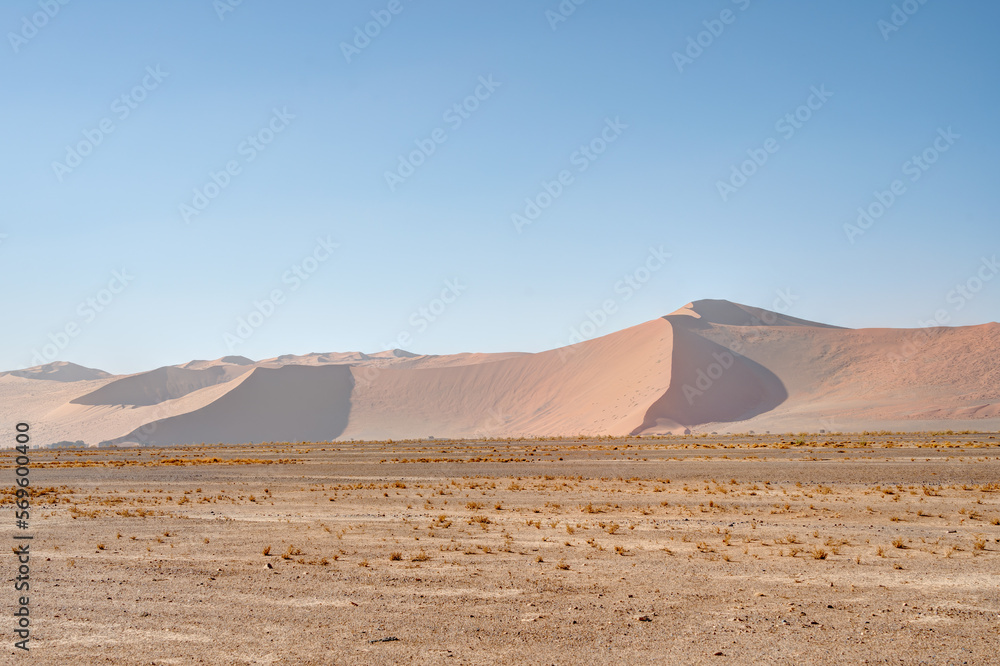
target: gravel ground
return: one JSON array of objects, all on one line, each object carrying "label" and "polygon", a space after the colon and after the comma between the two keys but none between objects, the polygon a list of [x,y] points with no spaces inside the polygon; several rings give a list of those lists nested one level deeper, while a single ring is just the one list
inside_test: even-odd
[{"label": "gravel ground", "polygon": [[[997,664],[1000,645],[1000,457],[995,435],[824,435],[509,442],[328,443],[129,450],[37,451],[32,453],[31,652],[15,650],[10,632],[3,651],[20,661],[53,664],[612,663],[808,663]],[[14,558],[6,565],[7,608],[14,608]],[[13,545],[13,515],[7,512],[2,537]],[[3,463],[12,481],[11,457]]]}]

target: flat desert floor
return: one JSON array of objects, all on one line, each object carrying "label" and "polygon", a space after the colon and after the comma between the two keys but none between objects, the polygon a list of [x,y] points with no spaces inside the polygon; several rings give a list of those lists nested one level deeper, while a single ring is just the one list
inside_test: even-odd
[{"label": "flat desert floor", "polygon": [[[31,654],[15,650],[10,612],[3,649],[11,663],[98,664],[686,663],[828,664],[833,663],[996,664],[1000,651],[1000,434],[926,434],[902,435],[763,435],[545,441],[346,442],[119,450],[32,451]],[[3,452],[5,505],[13,503],[13,456]],[[13,608],[15,558],[7,558],[4,606]],[[0,531],[11,545],[16,531],[11,510]]]}]

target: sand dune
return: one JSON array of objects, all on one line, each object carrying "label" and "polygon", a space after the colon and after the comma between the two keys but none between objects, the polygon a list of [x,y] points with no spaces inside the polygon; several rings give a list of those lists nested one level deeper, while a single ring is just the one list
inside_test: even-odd
[{"label": "sand dune", "polygon": [[6,375],[24,378],[62,382],[68,382],[87,381],[106,378],[112,375],[100,370],[84,367],[70,362],[54,362],[31,368],[0,373],[0,377]]},{"label": "sand dune", "polygon": [[173,367],[165,367],[145,373],[129,376],[107,384],[97,390],[72,400],[72,404],[93,405],[116,405],[147,406],[182,397],[205,387],[227,382],[254,369],[245,365],[220,365],[197,370]]},{"label": "sand dune", "polygon": [[280,368],[255,368],[229,392],[210,404],[194,411],[153,422],[119,439],[150,444],[219,442],[322,441],[338,437],[347,425],[350,409],[350,395],[353,379],[349,366],[310,367],[304,366],[288,366]]},{"label": "sand dune", "polygon": [[666,316],[674,330],[674,350],[670,385],[666,392],[648,410],[642,423],[631,434],[673,432],[685,428],[710,423],[745,421],[775,408],[789,397],[781,380],[764,366],[722,345],[700,336],[697,329],[704,325],[684,315]]},{"label": "sand dune", "polygon": [[344,437],[365,438],[502,436],[544,436],[570,433],[627,434],[639,423],[650,402],[666,391],[670,380],[671,328],[666,321],[658,320],[563,349],[465,365],[367,372],[357,368],[351,422]]},{"label": "sand dune", "polygon": [[931,329],[873,329],[841,330],[768,327],[757,330],[715,326],[698,333],[724,346],[739,348],[743,355],[769,369],[782,382],[790,397],[781,404],[752,420],[750,426],[722,427],[727,431],[755,426],[759,430],[834,430],[958,428],[1000,429],[1000,423],[995,416],[1000,401],[1000,323],[979,326]]},{"label": "sand dune", "polygon": [[712,299],[705,299],[690,303],[674,312],[669,316],[686,316],[707,324],[717,324],[731,326],[799,326],[840,329],[840,327],[814,322],[793,317],[760,308],[734,303],[729,301]]},{"label": "sand dune", "polygon": [[302,355],[285,354],[271,359],[264,360],[257,364],[263,367],[277,367],[288,365],[368,364],[378,365],[426,357],[401,350],[388,350],[371,354],[360,352],[343,352],[313,353]]},{"label": "sand dune", "polygon": [[418,355],[396,349],[372,354],[358,352],[287,355],[256,362],[240,357],[193,362],[120,378],[64,362],[0,375],[1,412],[8,419],[34,418],[47,437],[95,442],[106,440],[169,444],[350,438],[371,439],[607,435],[701,432],[971,429],[1000,429],[1000,324],[938,329],[844,329],[724,301],[695,301],[662,318],[569,347],[538,353]]},{"label": "sand dune", "polygon": [[255,365],[254,361],[243,356],[235,355],[221,357],[221,358],[209,361],[201,360],[197,360],[189,362],[180,366],[172,366],[186,369],[201,369],[231,365],[246,366]]}]

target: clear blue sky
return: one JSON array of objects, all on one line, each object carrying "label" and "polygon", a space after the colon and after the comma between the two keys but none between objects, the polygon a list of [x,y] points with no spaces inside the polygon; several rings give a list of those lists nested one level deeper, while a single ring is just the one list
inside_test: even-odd
[{"label": "clear blue sky", "polygon": [[[1000,87],[1000,5],[990,1],[908,3],[905,24],[889,0],[812,3],[715,0],[697,3],[589,0],[563,18],[558,0],[289,2],[188,0],[168,2],[10,0],[1,9],[0,263],[4,321],[0,369],[23,368],[54,339],[65,343],[55,357],[120,373],[235,353],[257,359],[287,353],[405,348],[421,353],[547,349],[567,344],[573,330],[610,300],[612,307],[585,334],[600,335],[664,315],[696,298],[719,298],[770,308],[783,291],[796,296],[788,314],[851,327],[913,327],[943,311],[952,326],[998,320],[1000,281],[982,260],[1000,252],[998,167]],[[897,180],[898,196],[852,243],[844,229]],[[276,289],[284,300],[245,341],[239,338],[238,321]],[[741,186],[719,194],[748,153],[768,157]],[[435,148],[411,174],[399,164],[419,143]],[[529,213],[526,197],[548,205],[530,224],[515,225],[511,215]],[[319,237],[340,245],[311,261]],[[305,282],[289,271],[303,263],[314,271]],[[671,254],[666,261],[650,257],[650,247]],[[909,162],[926,151],[934,164]],[[208,207],[194,195],[208,187]],[[127,287],[112,279],[124,267]],[[590,142],[602,154],[578,152]]]}]

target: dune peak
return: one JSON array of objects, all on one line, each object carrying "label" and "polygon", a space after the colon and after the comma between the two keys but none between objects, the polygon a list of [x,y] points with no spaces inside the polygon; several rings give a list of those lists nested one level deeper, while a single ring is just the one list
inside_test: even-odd
[{"label": "dune peak", "polygon": [[252,365],[256,362],[248,358],[240,355],[230,355],[219,358],[218,361],[222,363],[237,365]]},{"label": "dune peak", "polygon": [[702,299],[691,302],[666,316],[669,320],[673,317],[675,321],[683,322],[683,318],[692,318],[700,324],[713,324],[727,326],[796,326],[839,329],[841,327],[798,318],[767,309],[745,305],[722,299]]}]

